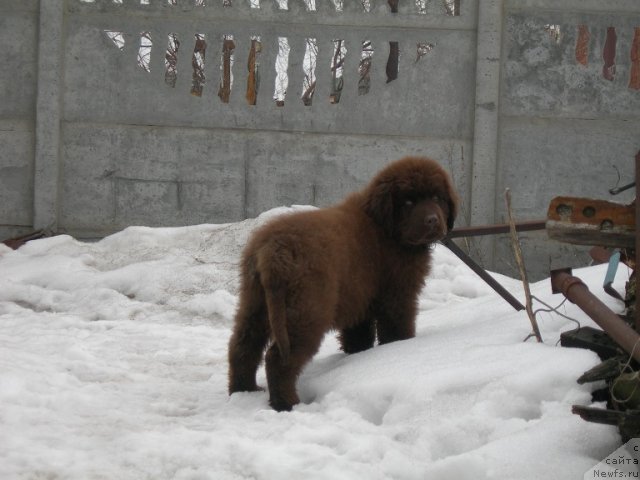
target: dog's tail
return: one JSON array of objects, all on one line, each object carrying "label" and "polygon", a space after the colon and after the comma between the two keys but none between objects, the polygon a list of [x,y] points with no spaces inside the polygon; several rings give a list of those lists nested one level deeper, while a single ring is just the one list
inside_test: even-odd
[{"label": "dog's tail", "polygon": [[269,322],[273,339],[278,348],[281,358],[282,364],[285,365],[289,363],[290,345],[286,322],[287,321],[286,314],[285,289],[265,289],[266,300]]}]

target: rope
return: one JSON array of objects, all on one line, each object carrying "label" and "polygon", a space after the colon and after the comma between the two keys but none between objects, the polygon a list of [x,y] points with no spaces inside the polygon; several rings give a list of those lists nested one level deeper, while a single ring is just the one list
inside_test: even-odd
[{"label": "rope", "polygon": [[[637,381],[632,391],[626,399],[620,399],[615,395],[614,390],[617,384],[620,380],[620,376],[616,377],[612,384],[610,388],[610,392],[612,399],[619,403],[625,403],[632,399],[635,394],[639,386],[638,381],[640,377],[640,372],[634,371],[631,375],[625,378],[625,381]],[[626,363],[624,365],[621,370],[621,373],[625,373],[623,372],[630,367],[630,364],[634,354],[637,347],[640,342],[640,337],[635,343]]]}]

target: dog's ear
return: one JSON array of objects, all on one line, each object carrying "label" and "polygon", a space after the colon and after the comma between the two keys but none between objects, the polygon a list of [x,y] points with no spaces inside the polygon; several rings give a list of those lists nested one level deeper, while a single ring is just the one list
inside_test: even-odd
[{"label": "dog's ear", "polygon": [[456,217],[457,211],[457,207],[454,202],[451,199],[449,202],[449,214],[447,220],[447,227],[448,231],[452,230],[454,226],[454,222]]},{"label": "dog's ear", "polygon": [[364,207],[365,212],[379,225],[384,229],[388,236],[392,236],[394,229],[394,191],[393,182],[383,179],[376,180],[365,190]]},{"label": "dog's ear", "polygon": [[457,217],[458,211],[459,199],[457,194],[450,179],[448,179],[447,183],[447,187],[448,207],[449,211],[447,221],[447,226],[449,232],[453,229],[455,218]]}]

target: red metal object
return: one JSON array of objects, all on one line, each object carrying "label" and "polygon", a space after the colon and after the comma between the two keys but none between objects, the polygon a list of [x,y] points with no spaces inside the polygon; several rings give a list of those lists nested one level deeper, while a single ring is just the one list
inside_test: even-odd
[{"label": "red metal object", "polygon": [[578,278],[571,275],[570,270],[556,270],[551,273],[551,285],[554,293],[563,293],[567,299],[576,304],[600,326],[614,341],[637,361],[640,362],[640,335],[622,320],[602,302],[590,292],[587,286]]},{"label": "red metal object", "polygon": [[[494,225],[487,225],[455,228],[449,233],[448,238],[470,237],[477,236],[500,234],[509,233],[511,227],[507,224],[496,224]],[[515,224],[517,232],[544,230],[546,226],[546,220],[534,220],[532,221],[519,222]]]},{"label": "red metal object", "polygon": [[629,248],[634,248],[635,240],[636,213],[634,205],[625,205],[609,201],[586,198],[560,196],[553,199],[550,203],[547,214],[547,232],[550,238],[568,243],[586,245],[594,245]]},{"label": "red metal object", "polygon": [[3,241],[2,243],[15,250],[17,249],[29,241],[43,238],[47,237],[52,236],[52,233],[44,230],[38,230],[22,236],[9,239]]}]

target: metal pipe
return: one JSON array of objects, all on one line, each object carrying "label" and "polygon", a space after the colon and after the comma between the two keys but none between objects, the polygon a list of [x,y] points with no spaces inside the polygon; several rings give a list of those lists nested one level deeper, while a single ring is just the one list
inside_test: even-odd
[{"label": "metal pipe", "polygon": [[563,293],[565,297],[578,306],[591,318],[621,347],[637,361],[640,362],[640,335],[624,322],[602,302],[590,292],[587,286],[578,278],[573,276],[566,270],[556,270],[551,272],[551,281],[553,293]]},{"label": "metal pipe", "polygon": [[623,186],[610,189],[609,192],[612,195],[616,195],[636,186],[636,181],[635,181]]}]

